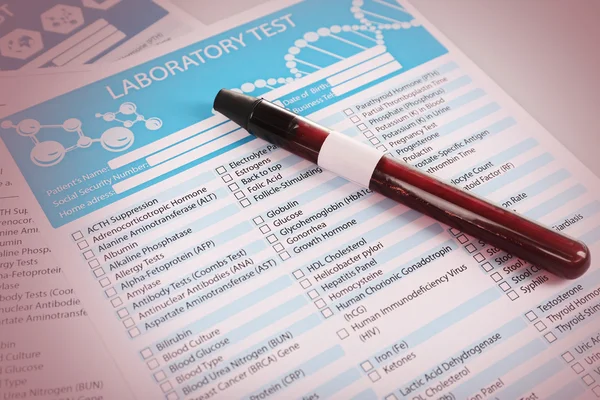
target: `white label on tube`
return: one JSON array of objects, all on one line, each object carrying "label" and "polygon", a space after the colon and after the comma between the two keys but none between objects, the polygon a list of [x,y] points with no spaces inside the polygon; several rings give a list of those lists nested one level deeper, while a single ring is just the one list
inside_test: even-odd
[{"label": "white label on tube", "polygon": [[321,147],[318,158],[318,165],[323,168],[354,182],[364,187],[369,187],[370,180],[378,162],[384,154],[384,153],[372,148],[367,145],[352,139],[338,132],[331,131]]}]

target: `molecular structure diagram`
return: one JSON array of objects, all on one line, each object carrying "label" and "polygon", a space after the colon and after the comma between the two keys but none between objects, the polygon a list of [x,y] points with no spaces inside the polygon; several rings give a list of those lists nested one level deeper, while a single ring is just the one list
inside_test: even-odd
[{"label": "molecular structure diagram", "polygon": [[[142,115],[137,112],[137,107],[134,103],[126,102],[121,104],[117,112],[112,112],[98,113],[94,116],[101,118],[105,121],[109,122],[114,121],[120,122],[126,128],[130,128],[135,124],[144,121],[146,129],[153,131],[162,128],[162,120],[156,117],[151,117],[147,119]],[[135,119],[119,119],[119,115],[134,115]]]},{"label": "molecular structure diagram", "polygon": [[[80,120],[75,118],[71,118],[58,125],[43,125],[34,119],[25,119],[21,121],[16,125],[8,120],[3,121],[0,125],[3,129],[7,129],[14,128],[19,135],[30,138],[34,146],[31,151],[30,156],[32,162],[41,167],[48,167],[53,166],[61,162],[67,152],[80,148],[87,148],[96,142],[101,143],[102,147],[107,150],[113,152],[117,152],[124,151],[132,145],[134,140],[133,132],[128,129],[120,127],[116,127],[110,128],[103,133],[99,139],[93,139],[85,135],[82,129],[82,124]],[[50,129],[55,128],[62,129],[66,132],[73,132],[77,134],[78,138],[76,144],[66,148],[62,143],[52,140],[40,141],[37,136],[41,129]]]},{"label": "molecular structure diagram", "polygon": [[[422,25],[403,7],[396,3],[385,0],[352,0],[350,11],[359,24],[345,25],[336,25],[320,28],[313,32],[308,32],[295,41],[283,58],[286,66],[289,70],[291,77],[279,78],[258,79],[253,82],[245,82],[238,88],[233,88],[232,90],[245,93],[251,93],[257,90],[272,90],[279,86],[292,82],[346,58],[375,46],[385,45],[383,31],[409,29]],[[335,49],[341,46],[347,49],[346,54],[338,54]]]},{"label": "molecular structure diagram", "polygon": [[[64,158],[67,152],[80,148],[88,148],[94,143],[100,143],[105,150],[112,152],[121,152],[127,150],[134,142],[134,134],[129,128],[137,122],[144,121],[147,130],[158,130],[162,125],[162,121],[158,118],[151,118],[147,120],[142,116],[136,113],[136,106],[132,103],[125,103],[120,106],[120,113],[127,115],[135,114],[136,118],[132,120],[118,120],[115,113],[100,114],[95,116],[103,116],[105,121],[120,121],[124,126],[111,127],[104,131],[99,138],[94,139],[88,136],[83,132],[81,119],[69,118],[61,124],[48,124],[44,125],[34,119],[25,119],[16,124],[9,120],[5,120],[0,123],[0,129],[15,129],[20,136],[31,138],[33,145],[30,155],[31,161],[36,165],[42,167],[49,167],[59,164]],[[61,129],[65,132],[77,134],[77,141],[69,147],[65,147],[62,143],[54,140],[39,140],[37,135],[43,129]]]}]

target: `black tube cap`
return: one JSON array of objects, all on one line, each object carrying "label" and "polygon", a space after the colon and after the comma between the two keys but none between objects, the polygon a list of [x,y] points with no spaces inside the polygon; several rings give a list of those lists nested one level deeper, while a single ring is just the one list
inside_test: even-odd
[{"label": "black tube cap", "polygon": [[245,129],[247,129],[248,121],[256,104],[260,99],[227,89],[221,89],[215,98],[213,106],[214,110],[222,114]]}]

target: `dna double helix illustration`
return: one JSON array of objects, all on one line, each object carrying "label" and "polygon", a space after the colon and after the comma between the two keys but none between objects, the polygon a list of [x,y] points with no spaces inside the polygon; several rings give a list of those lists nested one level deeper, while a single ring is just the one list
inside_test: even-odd
[{"label": "dna double helix illustration", "polygon": [[334,25],[322,27],[314,31],[306,32],[294,41],[282,59],[290,74],[283,77],[261,77],[252,82],[245,82],[233,90],[257,96],[304,77],[329,66],[377,46],[385,46],[385,32],[411,29],[422,25],[404,7],[392,0],[352,0],[350,10],[355,20],[355,24]]}]

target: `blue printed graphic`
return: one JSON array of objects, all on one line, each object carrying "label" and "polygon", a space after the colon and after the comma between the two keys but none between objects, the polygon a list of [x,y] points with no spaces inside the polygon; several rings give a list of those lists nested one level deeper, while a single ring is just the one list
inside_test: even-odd
[{"label": "blue printed graphic", "polygon": [[[57,227],[203,162],[251,140],[234,127],[219,137],[209,138],[206,131],[227,125],[226,119],[212,113],[212,102],[218,90],[224,87],[239,90],[257,96],[273,90],[284,92],[274,98],[299,113],[308,114],[447,53],[446,49],[405,10],[393,2],[347,0],[323,3],[316,0],[309,0],[168,54],[11,116],[0,122],[0,136],[6,144],[52,224]],[[193,124],[205,124],[196,129]]]},{"label": "blue printed graphic", "polygon": [[166,10],[150,0],[67,0],[37,1],[7,0],[0,3],[0,70],[14,70],[24,67],[33,68],[91,63],[103,56],[128,39],[144,30],[168,14]]}]

